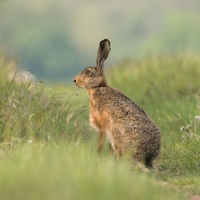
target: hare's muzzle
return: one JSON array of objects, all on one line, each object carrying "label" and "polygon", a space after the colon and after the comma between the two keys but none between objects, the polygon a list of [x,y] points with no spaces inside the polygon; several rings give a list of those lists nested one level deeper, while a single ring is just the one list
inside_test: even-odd
[{"label": "hare's muzzle", "polygon": [[82,81],[80,81],[80,79],[76,77],[75,77],[73,81],[78,87],[83,87]]}]

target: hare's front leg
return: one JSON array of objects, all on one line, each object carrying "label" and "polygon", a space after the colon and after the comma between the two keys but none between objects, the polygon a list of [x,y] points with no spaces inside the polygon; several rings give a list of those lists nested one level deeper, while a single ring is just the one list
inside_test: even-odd
[{"label": "hare's front leg", "polygon": [[104,142],[106,137],[106,133],[103,131],[99,131],[99,135],[98,148],[98,153],[101,153],[103,148]]},{"label": "hare's front leg", "polygon": [[112,146],[113,145],[109,144],[109,152],[113,155],[114,155],[114,151]]}]

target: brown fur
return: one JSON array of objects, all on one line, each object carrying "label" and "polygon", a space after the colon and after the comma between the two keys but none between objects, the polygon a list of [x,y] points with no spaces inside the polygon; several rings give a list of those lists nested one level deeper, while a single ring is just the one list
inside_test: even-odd
[{"label": "brown fur", "polygon": [[159,155],[160,147],[160,132],[158,128],[144,111],[132,101],[121,92],[115,89],[108,86],[105,77],[103,68],[103,64],[107,57],[110,51],[110,42],[106,39],[101,41],[99,47],[97,55],[97,66],[93,67],[89,67],[81,72],[75,77],[74,82],[76,82],[77,86],[86,88],[89,94],[90,98],[90,121],[92,125],[99,131],[99,141],[98,152],[101,152],[102,150],[105,139],[107,137],[113,150],[118,158],[125,154],[131,154],[135,160],[140,161],[144,161],[147,167],[152,167],[152,161]]}]

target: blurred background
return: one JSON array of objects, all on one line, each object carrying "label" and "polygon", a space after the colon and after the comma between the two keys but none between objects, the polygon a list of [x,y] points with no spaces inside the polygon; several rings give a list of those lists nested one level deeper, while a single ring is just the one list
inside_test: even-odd
[{"label": "blurred background", "polygon": [[16,59],[17,65],[35,74],[38,80],[43,80],[47,82],[56,82],[69,83],[80,70],[87,66],[95,65],[96,55],[98,44],[101,39],[107,38],[111,40],[111,45],[112,51],[106,66],[111,66],[125,59],[138,59],[150,55],[159,55],[183,53],[186,51],[192,51],[199,52],[200,48],[200,0],[167,0],[163,1],[157,0],[126,0],[122,1],[106,0],[99,1],[85,0],[80,1],[72,0],[36,0],[32,1],[22,0],[0,0],[0,51]]}]

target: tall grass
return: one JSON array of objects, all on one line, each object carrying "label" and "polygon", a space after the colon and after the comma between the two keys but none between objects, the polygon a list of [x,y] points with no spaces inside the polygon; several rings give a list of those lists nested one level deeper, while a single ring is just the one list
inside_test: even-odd
[{"label": "tall grass", "polygon": [[59,95],[47,94],[40,88],[33,92],[30,92],[27,88],[22,86],[20,87],[11,84],[7,86],[3,85],[1,88],[0,100],[1,112],[0,121],[1,139],[0,137],[1,142],[8,141],[13,139],[21,141],[26,140],[32,138],[33,140],[44,139],[67,138],[72,138],[82,133],[82,126],[79,122],[78,112],[81,112],[81,110],[77,111],[72,111],[68,102],[62,98],[62,94]]},{"label": "tall grass", "polygon": [[112,86],[117,87],[139,104],[152,118],[161,129],[162,137],[162,148],[160,158],[155,161],[155,170],[147,174],[138,170],[133,170],[123,162],[118,162],[105,150],[103,155],[97,156],[96,151],[97,135],[88,125],[88,99],[87,94],[84,90],[78,95],[71,95],[73,89],[77,94],[76,87],[53,87],[49,91],[45,85],[38,84],[34,90],[30,91],[26,85],[17,85],[4,77],[0,77],[0,188],[0,199],[130,199],[175,199],[184,199],[189,196],[200,193],[200,178],[199,174],[200,156],[199,146],[200,140],[200,122],[199,118],[200,112],[200,83],[198,78],[200,74],[200,58],[196,55],[186,55],[182,57],[167,56],[163,57],[151,57],[138,61],[127,61],[108,71],[108,81]]}]

